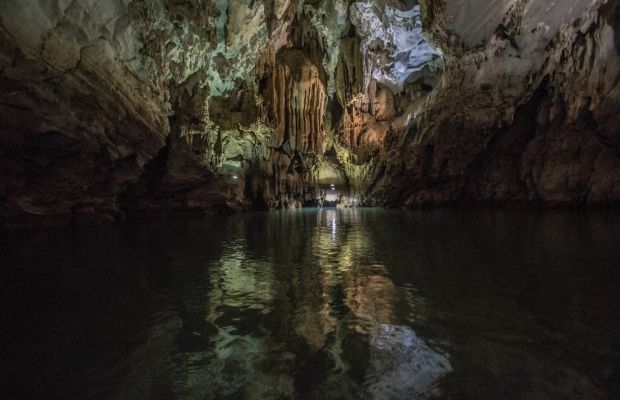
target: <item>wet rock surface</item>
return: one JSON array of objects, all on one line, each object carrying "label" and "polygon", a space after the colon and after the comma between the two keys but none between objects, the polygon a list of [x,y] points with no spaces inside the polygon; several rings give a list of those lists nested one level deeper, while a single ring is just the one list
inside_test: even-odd
[{"label": "wet rock surface", "polygon": [[603,0],[467,2],[455,0],[391,1],[370,0],[272,1],[82,0],[78,1],[6,0],[0,12],[0,223],[4,226],[50,225],[110,221],[140,216],[179,213],[209,213],[250,208],[297,207],[320,204],[333,183],[347,203],[418,206],[468,204],[548,206],[616,206],[620,197],[619,109],[620,99],[620,11],[616,2]]}]

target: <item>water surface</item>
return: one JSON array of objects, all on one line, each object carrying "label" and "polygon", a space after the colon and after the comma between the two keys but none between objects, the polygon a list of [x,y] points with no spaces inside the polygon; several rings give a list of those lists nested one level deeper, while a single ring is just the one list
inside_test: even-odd
[{"label": "water surface", "polygon": [[458,211],[413,212],[371,209],[331,209],[242,214],[201,219],[133,223],[111,227],[3,234],[0,242],[2,391],[10,398],[73,399],[620,399],[620,216],[616,214],[534,213]]}]

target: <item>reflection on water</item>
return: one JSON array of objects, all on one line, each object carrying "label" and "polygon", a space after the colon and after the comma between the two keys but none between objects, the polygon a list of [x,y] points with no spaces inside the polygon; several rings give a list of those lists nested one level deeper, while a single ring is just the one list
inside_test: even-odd
[{"label": "reflection on water", "polygon": [[[204,320],[213,327],[201,360],[208,360],[203,368],[194,370],[196,376],[184,381],[186,396],[196,398],[228,396],[259,399],[304,396],[311,398],[358,398],[363,395],[379,399],[414,393],[427,395],[435,380],[451,370],[448,358],[437,351],[433,351],[406,326],[389,325],[395,321],[396,286],[387,276],[387,271],[369,250],[373,247],[358,214],[332,210],[301,214],[281,213],[260,228],[267,230],[264,244],[257,246],[248,243],[253,237],[226,242],[219,257],[209,269],[208,309]],[[274,257],[266,257],[263,253],[268,252],[269,236],[281,241]],[[359,347],[360,354],[350,350],[351,345]]]},{"label": "reflection on water", "polygon": [[12,372],[7,380],[9,393],[32,394],[41,397],[111,399],[326,399],[528,398],[611,399],[618,395],[620,275],[616,269],[620,254],[616,233],[620,219],[610,215],[466,213],[339,209],[255,213],[193,221],[171,221],[110,228],[14,235],[2,241],[2,287],[8,306],[2,318],[3,368]]},{"label": "reflection on water", "polygon": [[381,399],[392,399],[423,398],[436,396],[442,392],[434,385],[440,377],[451,371],[451,367],[447,356],[430,349],[409,327],[381,324],[376,327],[371,334],[370,347],[371,354],[368,374],[369,392],[372,398]]}]

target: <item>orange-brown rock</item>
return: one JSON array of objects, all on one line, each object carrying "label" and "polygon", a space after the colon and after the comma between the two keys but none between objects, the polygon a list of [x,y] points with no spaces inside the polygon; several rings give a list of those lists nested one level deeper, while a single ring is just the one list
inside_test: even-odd
[{"label": "orange-brown rock", "polygon": [[285,49],[278,54],[276,63],[268,77],[263,92],[265,117],[268,122],[275,130],[276,134],[272,139],[272,146],[281,147],[302,153],[322,153],[323,143],[325,135],[324,116],[327,98],[324,82],[321,80],[318,67],[310,61],[301,50]]},{"label": "orange-brown rock", "polygon": [[343,140],[351,149],[355,149],[361,146],[371,145],[379,147],[383,147],[383,141],[387,133],[394,121],[396,114],[395,97],[389,88],[380,86],[373,78],[370,83],[366,92],[359,94],[351,100],[345,107],[343,119]]},{"label": "orange-brown rock", "polygon": [[364,73],[363,56],[360,41],[358,37],[348,37],[342,39],[340,45],[340,51],[338,63],[336,69],[336,93],[339,103],[345,105],[355,96],[364,91]]},{"label": "orange-brown rock", "polygon": [[377,121],[391,121],[396,115],[395,97],[391,90],[387,87],[379,87],[377,83],[373,78],[369,86],[368,93],[371,103],[371,112]]}]

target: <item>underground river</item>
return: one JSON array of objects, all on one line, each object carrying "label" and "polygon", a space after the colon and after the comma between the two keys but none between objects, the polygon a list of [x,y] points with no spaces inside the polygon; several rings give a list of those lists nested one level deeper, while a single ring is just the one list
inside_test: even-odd
[{"label": "underground river", "polygon": [[198,219],[134,222],[116,226],[38,231],[2,236],[0,243],[0,280],[2,288],[2,369],[9,398],[121,399],[569,399],[610,399],[620,397],[620,241],[620,216],[608,213],[445,211],[404,211],[373,209],[317,209],[247,213]]}]

